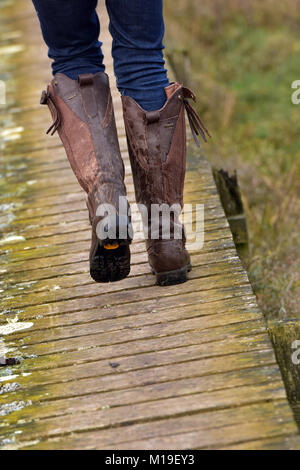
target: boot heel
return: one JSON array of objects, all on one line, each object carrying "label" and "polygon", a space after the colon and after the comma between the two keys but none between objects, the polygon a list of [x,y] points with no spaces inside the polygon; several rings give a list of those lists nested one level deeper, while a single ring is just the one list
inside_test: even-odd
[{"label": "boot heel", "polygon": [[188,273],[191,269],[191,265],[188,265],[184,267],[177,270],[172,271],[163,273],[157,273],[152,269],[153,274],[157,275],[156,276],[156,281],[157,285],[162,286],[169,286],[184,283],[188,280]]}]

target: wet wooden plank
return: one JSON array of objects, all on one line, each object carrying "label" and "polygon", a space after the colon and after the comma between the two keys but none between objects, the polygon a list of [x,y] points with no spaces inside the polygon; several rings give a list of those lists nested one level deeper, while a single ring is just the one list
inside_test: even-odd
[{"label": "wet wooden plank", "polygon": [[[40,332],[37,342],[35,342],[35,335],[26,337],[23,344],[27,346],[31,346],[35,345],[35,350],[39,350],[40,354],[47,354],[61,352],[61,348],[64,346],[63,351],[74,350],[74,344],[82,336],[93,336],[86,340],[86,347],[89,340],[92,345],[102,344],[100,345],[131,343],[127,345],[134,354],[136,344],[132,341],[143,339],[147,340],[158,336],[165,337],[164,344],[165,349],[170,348],[170,342],[172,345],[173,336],[182,332],[194,332],[194,341],[196,337],[199,344],[211,342],[219,342],[225,339],[227,333],[236,338],[236,346],[238,349],[238,339],[245,329],[249,335],[244,337],[246,350],[252,336],[264,332],[263,324],[258,325],[256,320],[243,323],[239,322],[235,322],[229,323],[224,326],[220,323],[213,323],[216,317],[212,316],[210,319],[211,324],[209,329],[205,328],[201,329],[201,323],[197,323],[193,318],[170,323],[157,323],[141,327],[133,327],[127,332],[127,328],[112,330],[107,334],[108,332],[102,324],[98,325],[91,325],[95,332],[91,333],[91,329],[90,325],[81,325],[81,334],[78,333],[78,328],[72,337],[72,329],[66,330],[60,337],[58,332],[58,337],[53,342],[53,337],[43,338],[43,333]],[[199,326],[199,330],[194,330],[195,326]],[[137,360],[143,360],[140,356]],[[88,364],[85,370],[89,370]],[[109,341],[109,336],[111,336],[111,341]],[[215,351],[219,351],[217,346]],[[232,343],[229,341],[228,346]],[[168,324],[170,329],[168,332]]]},{"label": "wet wooden plank", "polygon": [[[148,288],[143,285],[138,285],[138,278],[128,278],[120,282],[117,287],[113,284],[106,287],[106,296],[99,292],[101,291],[94,292],[94,296],[85,297],[84,295],[76,298],[76,293],[69,299],[38,305],[18,307],[17,309],[9,309],[9,303],[6,304],[6,313],[16,314],[21,313],[26,316],[29,313],[32,318],[33,314],[37,319],[41,316],[57,315],[96,308],[100,310],[109,306],[128,305],[128,309],[131,308],[131,304],[148,302],[152,305],[154,309],[167,304],[170,308],[175,307],[180,303],[182,295],[195,292],[198,298],[198,303],[207,303],[226,298],[231,298],[237,295],[247,295],[251,296],[251,291],[245,277],[243,285],[239,276],[233,277],[231,273],[226,275],[217,276],[213,279],[209,278],[205,283],[205,289],[198,279],[190,279],[189,285],[183,288],[174,286],[170,291],[165,289],[160,292],[160,297],[156,297],[158,293],[152,277],[147,276],[148,284]],[[29,302],[33,302],[30,297]]]},{"label": "wet wooden plank", "polygon": [[[63,276],[76,275],[77,272],[84,273],[88,272],[88,266],[86,252],[79,252],[77,255],[77,259],[72,260],[68,257],[65,258],[65,263],[53,263],[50,266],[51,260],[46,267],[39,266],[37,269],[28,270],[25,266],[23,270],[15,271],[13,275],[13,280],[9,275],[9,271],[2,268],[2,274],[7,273],[1,277],[2,283],[8,285],[22,283],[36,282],[46,279],[58,278],[63,280]],[[231,248],[227,249],[223,249],[219,254],[218,261],[221,262],[225,260],[229,263],[234,261],[238,258],[234,249]],[[199,258],[201,257],[201,261],[199,260],[199,264],[214,264],[216,263],[214,251],[199,254]],[[83,243],[82,250],[86,249],[87,244]],[[143,267],[147,263],[139,265]],[[5,297],[5,290],[3,293]]]},{"label": "wet wooden plank", "polygon": [[[271,357],[272,351],[267,349],[259,349],[264,347],[257,341],[252,343],[249,347],[244,349],[245,352],[238,353],[238,348],[230,354],[225,354],[226,358],[232,363],[226,367],[222,366],[222,360],[219,356],[211,357],[205,357],[191,361],[186,360],[181,362],[172,362],[172,356],[169,350],[143,354],[140,358],[116,358],[119,362],[111,360],[102,361],[103,368],[99,369],[95,379],[95,364],[89,363],[85,371],[84,366],[77,365],[72,368],[73,376],[64,375],[64,370],[60,368],[56,373],[53,369],[49,374],[46,370],[36,371],[33,383],[26,375],[18,379],[19,390],[14,397],[14,401],[18,398],[30,398],[30,402],[38,404],[46,402],[74,397],[88,398],[91,394],[95,395],[94,399],[101,402],[105,392],[108,399],[110,393],[114,392],[115,402],[110,401],[111,406],[122,405],[128,389],[132,391],[135,398],[130,404],[134,404],[138,402],[149,402],[157,398],[163,388],[165,395],[170,397],[184,395],[184,389],[190,393],[194,392],[194,388],[187,388],[190,379],[195,378],[194,385],[196,389],[200,387],[201,393],[234,388],[237,382],[242,386],[248,386],[259,383],[279,383],[274,376],[274,364]],[[245,378],[246,373],[253,366],[251,385]],[[236,406],[232,391],[228,396],[231,406]],[[180,359],[184,356],[184,351],[178,348],[177,355]],[[128,369],[122,372],[122,364],[127,365]],[[151,358],[154,364],[155,356],[158,362],[151,367]],[[145,387],[145,396],[141,393],[142,387]],[[39,417],[38,407],[34,416]],[[143,363],[143,358],[150,363]],[[120,364],[120,369],[116,366],[113,364]],[[134,392],[137,387],[139,395]],[[265,368],[269,364],[269,372]],[[265,367],[258,369],[264,363]],[[248,396],[249,401],[254,397]],[[233,382],[225,380],[231,378]],[[51,357],[49,363],[53,363]],[[149,399],[145,399],[148,395]]]},{"label": "wet wooden plank", "polygon": [[[134,240],[132,271],[128,279],[116,284],[98,285],[91,282],[88,273],[88,254],[90,235],[84,194],[75,180],[58,137],[44,137],[50,119],[48,111],[38,105],[41,90],[49,80],[49,64],[31,2],[20,0],[3,7],[0,15],[1,39],[12,31],[19,31],[0,65],[9,78],[8,105],[3,114],[4,132],[1,136],[3,152],[0,162],[3,186],[0,197],[1,266],[0,271],[0,355],[14,355],[24,359],[20,365],[0,370],[0,448],[67,449],[122,449],[251,448],[299,448],[296,428],[263,318],[236,252],[226,218],[221,207],[209,165],[204,158],[190,151],[185,193],[185,202],[205,204],[205,240],[203,249],[192,253],[193,270],[188,283],[168,288],[157,288],[150,273],[143,241]],[[112,89],[121,148],[126,167],[126,181],[130,203],[135,201],[118,92],[112,79]],[[102,2],[99,10],[103,16],[102,37],[108,73],[113,76],[106,16]]]}]

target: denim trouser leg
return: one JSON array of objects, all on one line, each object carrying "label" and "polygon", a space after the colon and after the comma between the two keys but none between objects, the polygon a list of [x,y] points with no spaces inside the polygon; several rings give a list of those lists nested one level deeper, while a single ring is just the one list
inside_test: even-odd
[{"label": "denim trouser leg", "polygon": [[[166,98],[164,89],[169,83],[164,65],[162,40],[164,33],[163,8],[162,0],[105,0],[110,18],[110,29],[113,39],[113,50],[114,66],[118,87],[121,93],[133,97],[145,110],[154,110],[160,108],[165,102]],[[96,12],[97,0],[33,0],[40,21],[44,39],[49,49],[49,57],[53,59],[53,74],[61,72],[76,80],[78,75],[84,73],[95,73],[105,70],[101,48],[101,44],[98,39],[100,30],[99,20]]]}]

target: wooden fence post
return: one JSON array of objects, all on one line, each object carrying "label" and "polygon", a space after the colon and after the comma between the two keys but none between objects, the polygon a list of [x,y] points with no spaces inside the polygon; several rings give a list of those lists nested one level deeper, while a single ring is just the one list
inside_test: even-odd
[{"label": "wooden fence post", "polygon": [[296,319],[295,320],[272,321],[267,322],[271,338],[275,349],[276,357],[280,367],[284,380],[288,398],[292,407],[298,426],[300,430],[300,321]]}]

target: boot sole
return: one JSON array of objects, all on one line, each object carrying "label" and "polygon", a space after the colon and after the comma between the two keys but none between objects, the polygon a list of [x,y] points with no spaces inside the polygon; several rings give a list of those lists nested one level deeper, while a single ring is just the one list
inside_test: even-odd
[{"label": "boot sole", "polygon": [[90,263],[90,274],[93,280],[99,283],[104,283],[120,281],[128,276],[130,272],[130,241],[126,240],[118,241],[119,247],[113,250],[109,250],[99,243],[94,255]]},{"label": "boot sole", "polygon": [[152,272],[156,277],[156,284],[160,286],[169,286],[184,283],[188,281],[188,274],[191,270],[192,268],[193,267],[189,264],[184,267],[177,270],[162,273],[158,273],[152,268],[151,267]]}]

